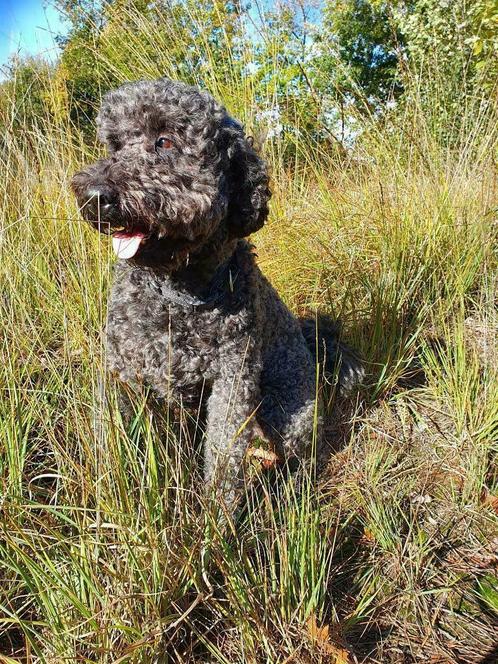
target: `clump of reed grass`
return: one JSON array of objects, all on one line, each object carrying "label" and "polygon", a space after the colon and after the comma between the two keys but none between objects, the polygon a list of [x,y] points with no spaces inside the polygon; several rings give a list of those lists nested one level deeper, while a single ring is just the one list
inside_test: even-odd
[{"label": "clump of reed grass", "polygon": [[[498,386],[496,370],[496,186],[493,162],[497,144],[496,116],[489,104],[465,120],[468,130],[451,149],[442,145],[417,101],[383,123],[363,117],[362,134],[348,158],[301,141],[298,133],[269,141],[264,148],[272,170],[273,201],[268,225],[254,238],[263,270],[297,313],[319,308],[344,319],[345,336],[362,351],[370,377],[357,403],[340,402],[330,411],[329,441],[336,450],[317,480],[308,476],[299,492],[289,477],[271,478],[257,472],[241,517],[224,532],[218,528],[213,507],[200,490],[198,454],[189,440],[187,427],[161,429],[146,404],[137,398],[135,421],[126,429],[110,396],[105,435],[97,440],[93,430],[96,380],[103,370],[102,332],[112,264],[109,246],[81,222],[67,185],[70,174],[99,150],[85,143],[67,116],[60,81],[48,82],[49,113],[19,130],[7,112],[1,152],[0,243],[1,324],[0,413],[0,660],[22,662],[310,662],[399,661],[399,656],[474,662],[493,650],[493,618],[498,611],[493,545],[498,533],[496,457]],[[137,41],[139,16],[127,9],[121,26],[111,20],[97,54],[110,74],[120,79],[175,73],[166,45]],[[258,124],[253,110],[274,99],[255,98],[250,80],[236,70],[221,81],[207,44],[202,81],[248,123]],[[126,32],[127,59],[111,51],[117,27]],[[284,160],[286,144],[294,148],[294,162]]]}]

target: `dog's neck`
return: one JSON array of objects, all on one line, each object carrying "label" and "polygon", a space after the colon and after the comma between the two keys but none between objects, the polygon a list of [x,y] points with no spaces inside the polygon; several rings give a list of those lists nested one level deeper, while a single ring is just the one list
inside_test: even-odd
[{"label": "dog's neck", "polygon": [[222,267],[230,260],[234,253],[238,243],[237,239],[221,242],[219,238],[214,238],[209,242],[205,244],[199,251],[190,255],[188,259],[179,269],[174,271],[171,275],[172,280],[180,285],[189,289],[198,290],[207,287],[213,280]]},{"label": "dog's neck", "polygon": [[132,266],[147,270],[151,270],[158,275],[162,275],[171,279],[188,279],[189,275],[199,283],[207,283],[217,270],[234,252],[238,239],[230,236],[226,223],[222,221],[210,236],[191,239],[164,236],[158,239],[149,239],[128,262]]},{"label": "dog's neck", "polygon": [[164,288],[168,291],[172,301],[180,305],[199,307],[211,306],[223,291],[230,287],[231,280],[235,277],[234,256],[239,244],[246,243],[239,238],[230,237],[226,225],[221,223],[211,237],[206,240],[200,247],[194,249],[182,259],[181,264],[172,269],[170,265],[162,263],[161,258],[168,256],[168,252],[149,250],[147,255],[138,257],[127,262],[136,269],[153,272],[164,284]]}]

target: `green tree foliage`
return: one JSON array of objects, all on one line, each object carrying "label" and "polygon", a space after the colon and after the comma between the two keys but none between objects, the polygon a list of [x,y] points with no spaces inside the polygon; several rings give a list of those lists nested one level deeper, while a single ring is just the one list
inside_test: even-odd
[{"label": "green tree foliage", "polygon": [[[272,7],[259,17],[258,38],[252,47],[253,54],[252,71],[253,84],[260,90],[259,97],[267,101],[260,107],[260,113],[266,116],[272,123],[271,133],[281,135],[299,130],[308,139],[315,137],[319,128],[321,101],[315,89],[313,73],[314,25],[311,20],[313,8],[309,3],[288,3]],[[268,108],[267,103],[269,99],[273,100],[272,106]]]},{"label": "green tree foliage", "polygon": [[[193,0],[160,0],[156,2],[145,0],[117,0],[96,5],[85,0],[61,0],[61,8],[71,21],[71,28],[63,43],[61,62],[70,89],[72,118],[79,126],[87,127],[93,119],[101,96],[105,91],[125,81],[142,76],[150,78],[168,74],[188,82],[200,82],[203,66],[208,62],[207,70],[221,76],[225,70],[233,76],[238,33],[237,24],[239,8],[236,3],[226,3],[219,0],[208,0],[200,3]],[[227,64],[227,55],[232,61]]]},{"label": "green tree foliage", "polygon": [[470,83],[478,72],[483,73],[490,83],[493,70],[498,54],[498,5],[495,0],[418,0],[414,2],[397,1],[393,6],[393,17],[405,38],[408,53],[414,65],[424,65],[429,61],[433,62],[445,76],[465,76]]},{"label": "green tree foliage", "polygon": [[494,0],[478,0],[472,4],[470,10],[471,28],[471,32],[466,41],[472,46],[474,56],[476,60],[476,66],[478,70],[484,70],[486,74],[488,85],[495,85],[498,75],[498,3]]},{"label": "green tree foliage", "polygon": [[393,5],[393,16],[405,40],[405,55],[403,66],[413,80],[413,73],[417,80],[416,90],[412,84],[403,100],[404,104],[410,104],[415,94],[427,118],[431,118],[432,131],[444,143],[450,146],[454,143],[458,144],[458,135],[468,131],[468,124],[473,115],[479,114],[483,103],[494,104],[493,94],[488,94],[486,100],[483,100],[482,90],[490,92],[496,87],[498,44],[498,7],[495,2],[484,0],[418,0],[412,3],[399,1]]},{"label": "green tree foliage", "polygon": [[397,0],[391,3],[380,0],[330,0],[325,4],[319,37],[322,57],[319,69],[323,76],[328,75],[338,94],[352,97],[359,108],[398,97],[404,90],[404,75],[407,69],[423,72],[426,85],[445,83],[446,94],[441,103],[448,106],[457,101],[457,92],[463,82],[471,96],[476,86],[494,87],[498,72],[498,5],[495,0]]},{"label": "green tree foliage", "polygon": [[320,39],[322,55],[321,69],[323,75],[329,75],[333,81],[337,94],[352,98],[360,108],[369,108],[399,95],[404,90],[399,77],[398,62],[404,46],[404,38],[396,22],[392,20],[391,3],[368,0],[330,0],[325,4]]},{"label": "green tree foliage", "polygon": [[[393,101],[400,110],[415,97],[431,110],[435,128],[445,140],[444,126],[459,124],[461,117],[469,117],[468,108],[481,89],[493,91],[498,75],[498,8],[495,0],[338,0],[286,0],[253,4],[214,0],[56,0],[71,28],[59,41],[63,51],[55,69],[33,61],[15,64],[3,88],[16,96],[19,121],[37,117],[46,107],[42,92],[48,76],[56,79],[61,102],[67,104],[67,117],[89,137],[93,135],[93,121],[103,93],[127,80],[168,76],[206,87],[246,123],[250,131],[280,138],[283,145],[286,135],[301,136],[304,142],[318,141],[327,149],[341,150],[356,137],[358,115],[382,118]],[[244,98],[252,98],[253,104],[244,104]],[[462,101],[462,83],[467,93]]]}]

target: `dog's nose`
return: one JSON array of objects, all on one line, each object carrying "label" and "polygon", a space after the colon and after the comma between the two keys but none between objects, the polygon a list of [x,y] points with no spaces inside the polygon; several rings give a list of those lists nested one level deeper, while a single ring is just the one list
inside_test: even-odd
[{"label": "dog's nose", "polygon": [[85,206],[89,214],[91,214],[95,220],[108,217],[116,207],[118,200],[117,193],[111,188],[107,186],[90,187],[87,192],[87,202]]}]

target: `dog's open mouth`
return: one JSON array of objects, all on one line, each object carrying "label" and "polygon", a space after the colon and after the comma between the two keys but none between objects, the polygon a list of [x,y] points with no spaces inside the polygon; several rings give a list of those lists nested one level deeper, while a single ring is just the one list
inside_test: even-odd
[{"label": "dog's open mouth", "polygon": [[147,235],[144,231],[138,228],[128,230],[123,230],[115,231],[112,235],[112,242],[113,248],[118,258],[125,259],[130,259],[136,254]]},{"label": "dog's open mouth", "polygon": [[179,255],[188,254],[195,243],[185,238],[168,236],[161,234],[156,230],[140,224],[131,226],[109,221],[105,223],[90,221],[94,228],[103,234],[111,237],[113,249],[117,258],[127,260],[135,257],[139,251],[142,257],[151,260],[151,252],[159,253],[162,263],[167,262],[166,256],[172,260]]}]

